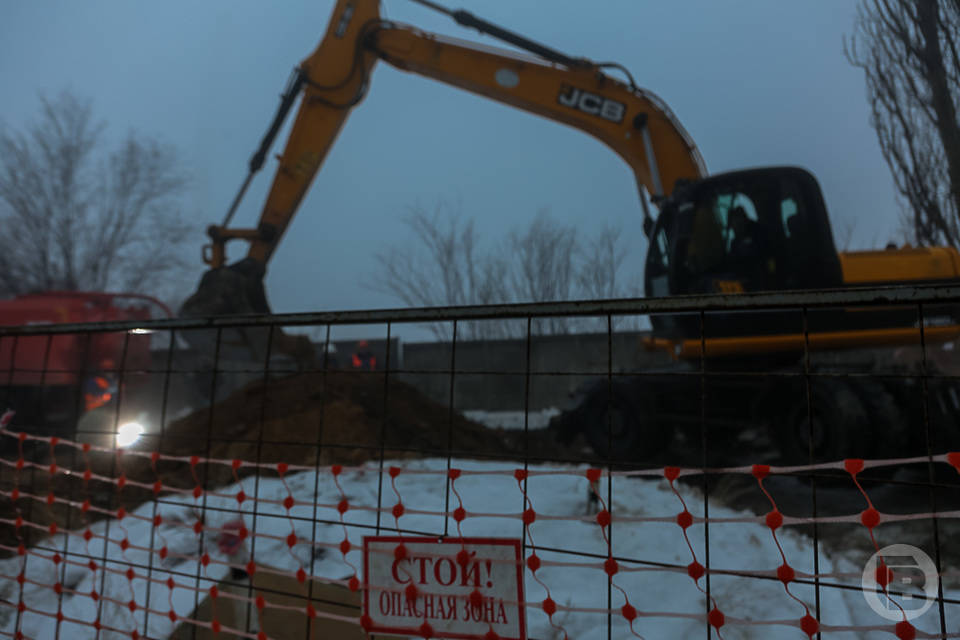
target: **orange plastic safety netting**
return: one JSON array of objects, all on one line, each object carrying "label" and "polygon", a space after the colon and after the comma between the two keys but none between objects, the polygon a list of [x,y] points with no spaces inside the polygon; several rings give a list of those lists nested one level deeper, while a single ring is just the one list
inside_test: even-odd
[{"label": "orange plastic safety netting", "polygon": [[[18,432],[7,412],[0,433],[7,455],[2,458],[4,515],[0,520],[7,559],[0,562],[0,636],[35,639],[77,637],[164,638],[192,628],[230,638],[293,637],[263,622],[272,613],[318,625],[332,620],[375,630],[377,608],[408,619],[408,633],[421,637],[499,637],[499,606],[524,612],[524,638],[685,637],[708,630],[717,638],[865,637],[922,638],[960,637],[960,574],[937,548],[934,575],[920,566],[895,566],[881,554],[871,569],[872,597],[864,597],[865,566],[817,544],[809,531],[836,528],[877,552],[898,540],[904,524],[947,524],[960,519],[960,511],[932,511],[922,503],[897,513],[878,510],[860,477],[867,471],[922,462],[954,475],[960,468],[960,453],[896,460],[849,460],[795,467],[756,465],[707,470],[675,467],[621,471],[582,466],[543,466],[455,459],[429,459],[354,466],[311,466],[114,449]],[[484,612],[485,584],[468,582],[473,539],[517,539],[522,552],[516,563],[523,599],[503,595]],[[861,499],[859,508],[830,513],[826,491],[821,496],[822,514],[793,514],[780,506],[774,479],[831,472]],[[741,511],[707,499],[693,480],[707,474],[745,477],[770,506],[765,512]],[[368,580],[364,565],[364,538],[390,535],[391,543],[379,550],[395,568],[396,584]],[[310,596],[323,584],[370,599],[370,609],[334,610]],[[472,606],[485,631],[466,636],[447,631],[451,618],[469,617]],[[456,582],[469,587],[460,609],[442,588]],[[204,471],[214,467],[231,475],[232,481],[211,486]],[[446,540],[447,547],[413,553],[413,541]],[[96,472],[89,459],[110,455],[113,473]],[[925,577],[925,583],[901,581],[905,575]],[[152,476],[127,474],[134,464]]]}]

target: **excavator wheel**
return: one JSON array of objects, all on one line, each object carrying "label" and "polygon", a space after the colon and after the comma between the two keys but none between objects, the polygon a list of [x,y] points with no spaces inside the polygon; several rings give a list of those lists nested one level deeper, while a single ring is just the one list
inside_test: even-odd
[{"label": "excavator wheel", "polygon": [[[893,394],[883,380],[860,378],[851,380],[853,387],[867,410],[868,427],[864,437],[870,441],[870,456],[881,459],[919,455],[917,448],[922,433],[918,430],[921,426],[919,416],[907,406],[903,406],[900,398]],[[899,470],[899,466],[874,467],[864,472],[864,477],[871,477],[881,479],[889,479],[895,476]]]},{"label": "excavator wheel", "polygon": [[[916,411],[915,441],[910,455],[927,456],[929,452],[935,455],[960,451],[960,380],[948,377],[932,377],[928,379],[927,400],[928,404],[926,414],[919,402]],[[936,481],[953,486],[960,484],[960,476],[955,469],[948,465],[938,464],[933,467]],[[928,472],[925,464],[920,471],[926,479]],[[937,376],[948,375],[943,372],[935,371]],[[926,415],[928,422],[923,421]]]},{"label": "excavator wheel", "polygon": [[[931,449],[936,453],[960,451],[960,383],[955,379],[942,378],[938,380],[930,380],[929,385],[929,405],[931,436]],[[923,435],[922,442],[926,445],[926,439]]]},{"label": "excavator wheel", "polygon": [[883,381],[863,379],[857,381],[856,391],[867,408],[870,422],[870,437],[874,443],[873,455],[878,458],[891,457],[903,457],[907,455],[921,455],[918,447],[923,440],[921,407],[919,405],[921,391],[919,387],[909,389],[918,393],[917,402],[904,407],[899,398],[894,395]]},{"label": "excavator wheel", "polygon": [[[880,380],[858,379],[857,391],[869,412],[869,435],[874,445],[873,456],[879,459],[925,457],[929,452],[935,455],[960,449],[960,391],[954,379],[932,377],[928,380],[926,393],[920,380],[899,379],[889,385]],[[923,480],[927,480],[928,472],[926,463],[905,466],[900,465],[872,468],[863,476],[887,479],[896,476],[901,469]],[[940,476],[937,481],[956,482],[957,473],[951,468],[935,465],[934,472]]]},{"label": "excavator wheel", "polygon": [[809,464],[812,451],[813,463],[841,460],[847,458],[866,458],[872,455],[868,408],[849,382],[842,378],[811,379],[810,394],[812,416],[808,413],[806,393],[786,393],[782,405],[785,409],[781,419],[771,423],[772,438],[777,444],[783,465]]},{"label": "excavator wheel", "polygon": [[587,440],[596,455],[605,461],[639,463],[647,461],[661,453],[670,443],[672,432],[656,418],[657,412],[654,394],[639,383],[615,383],[609,391],[605,382],[597,386],[583,407],[583,429]]}]

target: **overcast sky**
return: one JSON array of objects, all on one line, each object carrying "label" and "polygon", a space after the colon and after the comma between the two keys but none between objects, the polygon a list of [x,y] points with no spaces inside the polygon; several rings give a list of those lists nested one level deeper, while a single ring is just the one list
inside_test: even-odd
[{"label": "overcast sky", "polygon": [[[855,246],[882,246],[896,229],[898,212],[889,174],[869,124],[862,73],[850,66],[843,55],[843,36],[853,30],[855,0],[784,1],[648,0],[444,0],[450,8],[462,8],[569,54],[625,64],[640,85],[662,96],[697,143],[711,172],[769,164],[801,165],[815,173],[822,186],[836,230],[855,222]],[[408,207],[455,200],[491,242],[546,207],[555,218],[587,232],[603,221],[622,226],[632,252],[623,276],[639,275],[646,248],[637,193],[630,169],[601,143],[578,131],[382,64],[375,69],[369,95],[353,112],[268,269],[267,287],[274,310],[283,312],[401,306],[399,300],[361,286],[375,277],[374,252],[410,239],[400,219]],[[3,1],[0,23],[0,121],[18,128],[34,117],[38,93],[68,89],[92,99],[96,116],[105,120],[114,136],[133,129],[176,145],[192,178],[186,211],[202,225],[220,220],[245,174],[247,162],[268,125],[291,69],[313,50],[325,29],[334,0],[224,0],[145,2],[122,0]],[[501,45],[406,0],[384,0],[384,15],[426,30]],[[254,225],[277,163],[271,159],[250,190],[234,224]],[[198,279],[203,269],[198,250],[205,238],[199,230],[193,248]]]}]

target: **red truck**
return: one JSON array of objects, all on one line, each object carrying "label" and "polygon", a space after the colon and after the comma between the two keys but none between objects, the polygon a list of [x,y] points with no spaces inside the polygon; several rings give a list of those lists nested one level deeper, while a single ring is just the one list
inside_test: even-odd
[{"label": "red truck", "polygon": [[[71,433],[82,414],[107,404],[116,397],[123,382],[122,371],[147,369],[150,363],[150,336],[144,332],[104,332],[0,337],[0,409],[9,408],[17,410],[16,422],[20,428],[47,435]],[[173,316],[165,305],[152,297],[137,294],[89,292],[44,292],[0,300],[0,326],[21,326],[110,321],[146,320]]]}]

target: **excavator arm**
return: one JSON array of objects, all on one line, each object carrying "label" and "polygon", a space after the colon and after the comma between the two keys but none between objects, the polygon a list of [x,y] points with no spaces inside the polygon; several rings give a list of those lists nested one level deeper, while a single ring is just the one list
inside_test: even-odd
[{"label": "excavator arm", "polygon": [[[212,268],[182,310],[183,315],[209,315],[268,310],[261,282],[266,266],[353,107],[363,99],[375,63],[380,59],[398,68],[425,76],[582,130],[606,144],[626,161],[635,175],[645,216],[645,228],[652,226],[644,190],[655,198],[667,196],[678,180],[696,180],[706,175],[702,159],[691,139],[666,105],[654,94],[608,75],[603,69],[619,65],[597,63],[564,55],[462,11],[448,12],[458,22],[531,51],[533,56],[451,39],[380,19],[377,0],[338,0],[325,36],[315,51],[301,63],[288,86],[276,118],[250,164],[250,172],[223,224],[207,230],[212,242],[205,250],[205,260]],[[287,111],[302,93],[299,109],[256,229],[230,229],[226,227],[254,172],[259,169]],[[247,259],[225,268],[225,242],[242,238],[250,243]]]},{"label": "excavator arm", "polygon": [[376,30],[369,45],[380,58],[398,68],[420,74],[584,131],[604,143],[624,159],[634,172],[638,186],[654,196],[666,196],[677,181],[698,179],[706,175],[703,162],[693,142],[664,103],[651,93],[608,76],[599,65],[585,60],[571,67],[423,32],[408,26],[395,25]]}]

